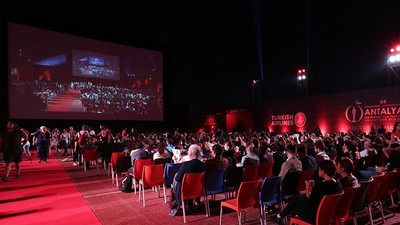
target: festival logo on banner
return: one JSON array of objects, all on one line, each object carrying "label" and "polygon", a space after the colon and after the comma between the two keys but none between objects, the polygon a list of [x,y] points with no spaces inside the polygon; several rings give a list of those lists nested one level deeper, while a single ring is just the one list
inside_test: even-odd
[{"label": "festival logo on banner", "polygon": [[383,122],[398,121],[400,118],[400,104],[388,104],[386,100],[382,99],[377,105],[368,105],[362,106],[362,102],[356,100],[355,103],[347,107],[345,112],[345,116],[347,120],[351,123],[356,123],[362,120],[365,122]]},{"label": "festival logo on banner", "polygon": [[294,114],[275,115],[271,115],[272,123],[271,121],[271,126],[291,126],[296,125],[297,127],[301,127],[305,125],[306,121],[306,116],[303,112],[299,112],[294,115]]}]

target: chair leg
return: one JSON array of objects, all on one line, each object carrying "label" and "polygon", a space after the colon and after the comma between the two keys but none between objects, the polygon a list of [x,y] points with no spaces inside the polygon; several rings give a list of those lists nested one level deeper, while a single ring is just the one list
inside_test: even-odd
[{"label": "chair leg", "polygon": [[224,208],[220,207],[220,223],[218,224],[222,225],[222,221],[223,209]]},{"label": "chair leg", "polygon": [[353,219],[353,225],[358,225],[357,218],[356,212],[355,214],[354,212]]},{"label": "chair leg", "polygon": [[111,168],[112,184],[113,183],[114,185],[114,171],[112,167]]},{"label": "chair leg", "polygon": [[265,224],[265,225],[267,224],[266,219],[265,209],[266,207],[265,205],[261,205],[260,208],[260,214],[261,212],[260,218],[261,224]]},{"label": "chair leg", "polygon": [[161,189],[160,188],[162,187],[158,186],[154,188],[159,191],[157,191],[158,193],[158,198],[160,198],[160,193]]},{"label": "chair leg", "polygon": [[208,196],[205,196],[205,203],[206,213],[206,217],[207,217],[211,216],[209,203]]},{"label": "chair leg", "polygon": [[372,206],[368,205],[367,209],[369,217],[370,223],[370,225],[373,225],[373,219],[372,214],[371,207]]},{"label": "chair leg", "polygon": [[243,222],[246,222],[246,213],[247,212],[243,211]]},{"label": "chair leg", "polygon": [[105,161],[103,162],[104,166],[104,170],[108,169],[107,168]]},{"label": "chair leg", "polygon": [[184,199],[182,199],[182,203],[183,213],[184,223],[186,223],[186,215],[185,208]]},{"label": "chair leg", "polygon": [[136,179],[135,178],[131,178],[133,179],[134,189],[134,193],[136,194],[137,193],[136,188]]},{"label": "chair leg", "polygon": [[84,160],[84,169],[85,173],[87,169],[86,166],[86,162]]},{"label": "chair leg", "polygon": [[[143,184],[142,186],[143,200],[143,207],[145,207],[145,189]],[[140,188],[140,185],[139,186]],[[140,195],[140,194],[139,193],[139,195]]]},{"label": "chair leg", "polygon": [[242,213],[239,213],[238,218],[239,225],[242,225],[242,221],[241,217]]},{"label": "chair leg", "polygon": [[116,186],[118,187],[119,186],[118,177],[118,173],[115,174],[116,178]]},{"label": "chair leg", "polygon": [[379,201],[379,205],[382,221],[384,224],[385,222],[384,213],[382,203],[382,201]]},{"label": "chair leg", "polygon": [[138,187],[139,185],[138,189],[139,188],[138,192],[139,198],[139,203],[141,200],[141,184],[140,181]]},{"label": "chair leg", "polygon": [[164,202],[167,203],[166,189],[165,184],[163,184],[163,188],[164,198]]},{"label": "chair leg", "polygon": [[391,205],[392,207],[395,206],[393,197],[393,193],[390,193]]}]

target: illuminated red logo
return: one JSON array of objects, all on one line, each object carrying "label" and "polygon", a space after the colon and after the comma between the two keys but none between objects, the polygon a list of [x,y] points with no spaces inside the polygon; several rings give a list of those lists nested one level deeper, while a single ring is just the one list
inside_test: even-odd
[{"label": "illuminated red logo", "polygon": [[294,120],[295,124],[297,127],[301,127],[305,125],[306,121],[306,115],[304,113],[300,112],[298,112],[295,116]]},{"label": "illuminated red logo", "polygon": [[348,106],[345,112],[345,116],[348,121],[352,123],[354,123],[358,122],[362,119],[364,115],[364,111],[363,110],[360,106],[359,104],[355,105],[352,105]]}]

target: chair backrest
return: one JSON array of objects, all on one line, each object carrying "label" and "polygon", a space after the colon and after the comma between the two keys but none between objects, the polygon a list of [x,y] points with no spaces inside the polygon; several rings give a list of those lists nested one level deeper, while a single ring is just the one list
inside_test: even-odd
[{"label": "chair backrest", "polygon": [[299,171],[297,172],[287,172],[282,181],[282,186],[281,184],[282,190],[282,196],[297,195],[299,194],[299,181],[301,172]]},{"label": "chair backrest", "polygon": [[151,187],[163,185],[164,183],[163,173],[164,167],[162,164],[157,164],[159,165],[145,165],[143,166],[142,177],[144,187]]},{"label": "chair backrest", "polygon": [[390,194],[395,191],[399,189],[399,185],[400,171],[398,168],[396,171],[386,172],[388,174],[387,177],[387,190],[389,194]]},{"label": "chair backrest", "polygon": [[283,200],[281,200],[280,186],[281,176],[276,176],[274,177],[266,177],[262,183],[261,186],[259,194],[260,205],[272,205]]},{"label": "chair backrest", "polygon": [[118,156],[119,157],[125,156],[125,152],[112,152],[111,159],[111,165],[114,169],[116,167],[117,163]]},{"label": "chair backrest", "polygon": [[84,160],[87,161],[96,161],[98,158],[98,153],[97,149],[86,149],[84,152]]},{"label": "chair backrest", "polygon": [[368,202],[371,203],[377,201],[379,201],[381,196],[381,192],[380,194],[379,191],[381,183],[383,183],[384,179],[384,175],[375,175],[377,176],[372,176],[373,180],[369,187],[368,192]]},{"label": "chair backrest", "polygon": [[133,170],[133,177],[136,178],[141,178],[142,176],[143,166],[147,165],[151,165],[153,164],[153,160],[151,159],[136,159],[134,163]]},{"label": "chair backrest", "polygon": [[369,187],[373,180],[373,178],[369,179],[371,180],[365,181],[361,181],[359,182],[360,186],[355,195],[353,199],[351,209],[353,212],[357,212],[364,209],[368,205],[367,196]]},{"label": "chair backrest", "polygon": [[238,193],[237,201],[238,211],[241,212],[242,210],[253,206],[254,207],[259,205],[259,195],[261,179],[253,181],[243,182],[242,182],[239,188]]},{"label": "chair backrest", "polygon": [[333,195],[325,195],[319,205],[316,218],[316,225],[319,225],[334,224],[337,219],[338,214],[337,213],[338,204],[343,194],[343,191],[342,193]]},{"label": "chair backrest", "polygon": [[350,211],[351,210],[352,202],[357,192],[361,185],[359,184],[355,187],[349,187],[345,189],[344,188],[344,193],[340,200],[338,204],[339,205],[338,210],[338,217],[341,218],[345,217]]},{"label": "chair backrest", "polygon": [[164,181],[166,185],[171,185],[173,183],[173,179],[175,175],[179,170],[182,165],[182,163],[175,164],[173,163],[167,163],[165,164],[164,175]]},{"label": "chair backrest", "polygon": [[258,171],[260,164],[253,164],[251,165],[247,165],[244,167],[243,174],[243,181],[247,182],[248,181],[254,181],[259,179]]},{"label": "chair backrest", "polygon": [[120,156],[119,158],[118,156],[117,163],[115,169],[116,169],[115,172],[118,173],[127,172],[128,169],[131,168],[131,157],[129,156]]},{"label": "chair backrest", "polygon": [[229,167],[226,172],[225,178],[225,182],[227,187],[231,187],[235,186],[239,187],[243,180],[243,167]]},{"label": "chair backrest", "polygon": [[274,161],[270,162],[263,162],[260,167],[259,170],[259,178],[264,179],[266,177],[272,177],[273,175],[272,170],[274,163]]},{"label": "chair backrest", "polygon": [[182,182],[181,191],[181,197],[182,201],[186,199],[192,199],[197,198],[203,196],[205,196],[205,172],[201,172],[203,173],[186,173],[183,178]]},{"label": "chair backrest", "polygon": [[310,169],[312,170],[303,170],[300,175],[299,180],[298,186],[299,188],[299,192],[306,190],[306,186],[305,181],[309,180],[313,180],[313,176],[315,169]]},{"label": "chair backrest", "polygon": [[206,171],[205,179],[206,193],[209,194],[214,194],[221,193],[225,191],[225,182],[224,182],[226,170],[224,167],[224,169],[214,170],[210,170]]},{"label": "chair backrest", "polygon": [[170,163],[171,161],[171,159],[169,158],[159,158],[154,160],[154,165],[156,165],[160,164],[165,165],[166,163]]}]

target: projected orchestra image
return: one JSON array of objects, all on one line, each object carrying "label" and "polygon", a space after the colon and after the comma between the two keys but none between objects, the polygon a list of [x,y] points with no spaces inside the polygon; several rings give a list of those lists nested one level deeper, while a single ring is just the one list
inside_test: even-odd
[{"label": "projected orchestra image", "polygon": [[[107,119],[148,120],[163,120],[163,85],[162,52],[105,42],[39,29],[28,29],[25,25],[11,24],[9,34],[12,38],[9,46],[9,96],[10,104],[9,113],[12,118],[36,118],[57,119],[61,118],[86,119]],[[27,41],[16,34],[23,31],[27,32],[49,42],[37,41]],[[23,109],[29,107],[30,113],[26,114]],[[80,46],[91,50],[77,49]],[[57,38],[64,41],[57,43]],[[52,45],[56,45],[55,49],[51,48]],[[101,50],[98,46],[102,46]]]}]

